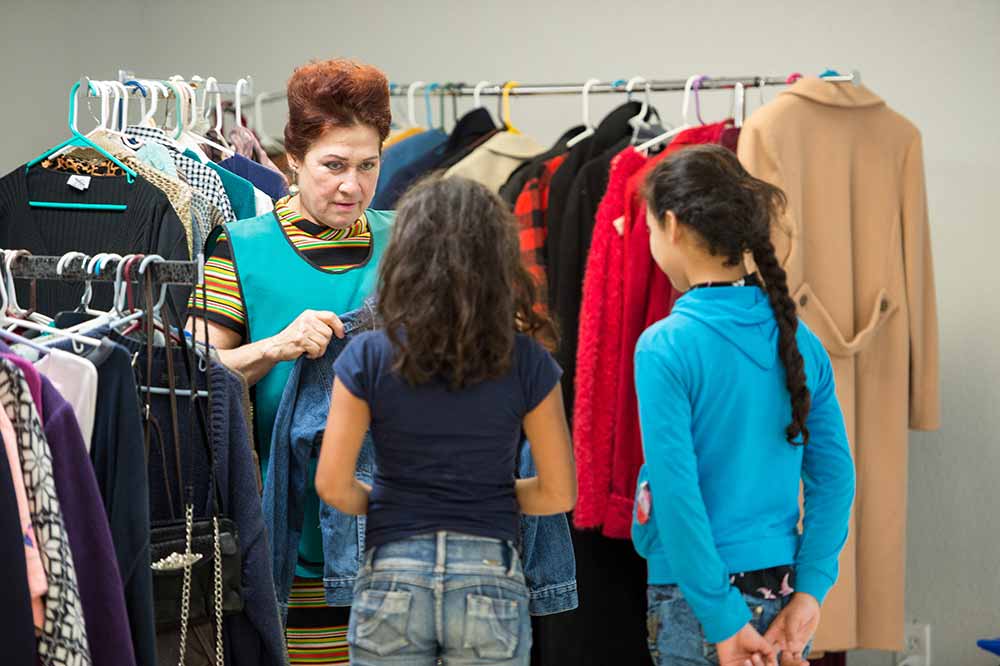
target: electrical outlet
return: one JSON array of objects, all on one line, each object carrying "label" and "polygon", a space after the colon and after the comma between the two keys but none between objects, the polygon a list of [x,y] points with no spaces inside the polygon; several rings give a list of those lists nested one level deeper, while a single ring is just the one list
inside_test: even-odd
[{"label": "electrical outlet", "polygon": [[897,666],[931,666],[931,625],[913,622],[907,624],[905,629],[904,650],[901,654]]}]

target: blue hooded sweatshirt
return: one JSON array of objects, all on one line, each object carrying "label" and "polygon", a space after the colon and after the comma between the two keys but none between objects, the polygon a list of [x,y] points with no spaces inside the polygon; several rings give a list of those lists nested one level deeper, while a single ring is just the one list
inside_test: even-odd
[{"label": "blue hooded sweatshirt", "polygon": [[[784,435],[792,417],[784,367],[778,352],[779,331],[766,294],[759,287],[723,287],[692,290],[676,303],[670,316],[650,327],[639,339],[635,354],[635,373],[645,463],[640,473],[639,488],[648,483],[652,509],[647,523],[633,522],[633,539],[637,552],[648,560],[648,582],[652,585],[677,584],[703,626],[706,640],[714,644],[735,635],[752,617],[740,592],[729,583],[731,574],[793,564],[796,591],[809,593],[821,603],[838,576],[838,556],[846,541],[855,480],[854,468],[829,358],[816,336],[800,323],[797,336],[811,396],[808,446],[792,446]],[[800,479],[805,493],[804,529],[798,531]]]}]

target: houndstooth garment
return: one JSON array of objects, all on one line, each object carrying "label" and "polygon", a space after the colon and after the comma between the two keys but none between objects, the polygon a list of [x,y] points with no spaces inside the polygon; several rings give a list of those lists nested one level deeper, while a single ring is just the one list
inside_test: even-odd
[{"label": "houndstooth garment", "polygon": [[48,584],[48,591],[44,604],[44,623],[37,647],[39,659],[43,666],[89,666],[91,662],[75,569],[56,491],[50,450],[26,381],[18,368],[5,359],[0,361],[0,402],[15,429],[29,507]]},{"label": "houndstooth garment", "polygon": [[156,142],[166,147],[170,152],[179,171],[185,173],[188,185],[201,192],[218,208],[226,222],[235,221],[236,217],[219,175],[207,166],[183,154],[162,129],[154,127],[134,126],[128,126],[125,131],[128,136]]}]

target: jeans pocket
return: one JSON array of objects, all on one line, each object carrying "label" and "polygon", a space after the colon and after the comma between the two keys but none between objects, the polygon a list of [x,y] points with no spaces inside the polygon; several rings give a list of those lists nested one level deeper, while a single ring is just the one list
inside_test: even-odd
[{"label": "jeans pocket", "polygon": [[689,604],[681,595],[671,598],[664,598],[670,595],[651,595],[647,619],[648,641],[651,656],[655,664],[700,663],[704,656],[705,645],[704,636],[701,626]]},{"label": "jeans pocket", "polygon": [[408,621],[412,594],[407,591],[387,591],[367,589],[362,591],[355,599],[352,609],[348,638],[349,644],[380,656],[390,655],[406,647],[410,642],[407,636]]},{"label": "jeans pocket", "polygon": [[519,603],[515,600],[493,598],[481,595],[469,594],[466,598],[466,611],[463,648],[474,650],[480,659],[509,659],[513,657],[518,648],[521,619]]}]

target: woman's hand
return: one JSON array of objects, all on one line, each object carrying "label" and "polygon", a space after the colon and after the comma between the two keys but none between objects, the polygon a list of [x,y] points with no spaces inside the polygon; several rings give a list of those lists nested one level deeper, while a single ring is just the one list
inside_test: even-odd
[{"label": "woman's hand", "polygon": [[796,593],[788,604],[769,627],[764,636],[768,643],[775,645],[782,651],[782,665],[786,662],[785,655],[790,655],[793,659],[787,663],[798,665],[803,661],[802,656],[803,650],[818,628],[821,614],[819,602],[808,593]]},{"label": "woman's hand", "polygon": [[777,666],[776,653],[773,645],[762,637],[749,622],[740,631],[730,638],[717,644],[716,647],[720,666]]},{"label": "woman's hand", "polygon": [[269,339],[270,357],[276,362],[295,360],[304,354],[311,359],[317,359],[324,355],[333,335],[344,338],[344,326],[334,312],[306,310],[281,332]]}]

